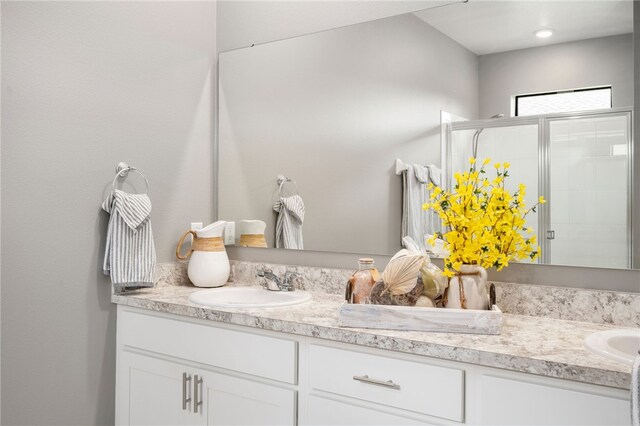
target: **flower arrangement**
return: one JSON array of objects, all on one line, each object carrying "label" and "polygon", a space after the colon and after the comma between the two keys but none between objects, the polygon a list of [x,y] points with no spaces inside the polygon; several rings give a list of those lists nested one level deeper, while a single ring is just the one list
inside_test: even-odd
[{"label": "flower arrangement", "polygon": [[507,266],[511,260],[532,259],[538,258],[541,252],[532,228],[526,226],[526,216],[531,212],[535,212],[538,205],[545,203],[544,197],[540,197],[535,205],[527,209],[525,205],[526,186],[520,183],[518,190],[512,194],[505,188],[505,180],[508,176],[509,163],[495,163],[496,177],[491,180],[487,177],[485,168],[492,160],[486,159],[477,167],[475,158],[470,158],[470,168],[468,172],[454,174],[455,184],[452,192],[444,191],[439,187],[429,184],[429,188],[432,192],[430,202],[423,205],[424,209],[434,209],[440,216],[448,232],[434,236],[430,241],[432,245],[438,237],[443,238],[450,254],[445,259],[445,275],[451,277],[458,273],[463,264],[479,265],[485,268],[494,267],[500,270]]}]

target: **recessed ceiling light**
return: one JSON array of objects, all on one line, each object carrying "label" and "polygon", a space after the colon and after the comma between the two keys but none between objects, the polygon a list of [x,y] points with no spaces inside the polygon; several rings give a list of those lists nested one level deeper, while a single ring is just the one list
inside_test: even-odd
[{"label": "recessed ceiling light", "polygon": [[541,29],[534,32],[534,35],[539,38],[547,38],[553,35],[554,31],[553,29]]}]

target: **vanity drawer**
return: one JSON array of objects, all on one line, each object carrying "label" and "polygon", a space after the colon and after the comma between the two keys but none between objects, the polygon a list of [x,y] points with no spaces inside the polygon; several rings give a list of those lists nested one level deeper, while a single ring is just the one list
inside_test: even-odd
[{"label": "vanity drawer", "polygon": [[121,344],[191,361],[288,383],[295,384],[297,379],[297,342],[263,335],[217,327],[199,322],[186,321],[181,319],[125,310],[118,310],[118,331]]},{"label": "vanity drawer", "polygon": [[460,422],[464,421],[464,371],[455,369],[416,362],[311,344],[309,348],[309,376],[310,386],[314,389],[359,399],[442,418]]}]

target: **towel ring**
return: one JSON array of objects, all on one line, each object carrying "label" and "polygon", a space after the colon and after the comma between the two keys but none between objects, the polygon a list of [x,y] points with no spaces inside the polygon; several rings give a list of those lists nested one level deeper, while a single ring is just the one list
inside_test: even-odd
[{"label": "towel ring", "polygon": [[296,182],[292,179],[285,176],[281,174],[277,176],[277,184],[279,187],[279,194],[282,195],[282,191],[284,187],[284,185],[288,182],[292,183],[295,189],[295,194],[299,194],[299,191]]},{"label": "towel ring", "polygon": [[145,194],[149,194],[149,184],[147,179],[142,172],[140,172],[137,168],[129,166],[128,163],[120,162],[116,168],[116,174],[113,180],[112,185],[112,189],[114,190],[116,189],[115,185],[118,178],[123,177],[121,178],[126,178],[130,171],[136,172],[143,178],[145,182],[146,188]]}]

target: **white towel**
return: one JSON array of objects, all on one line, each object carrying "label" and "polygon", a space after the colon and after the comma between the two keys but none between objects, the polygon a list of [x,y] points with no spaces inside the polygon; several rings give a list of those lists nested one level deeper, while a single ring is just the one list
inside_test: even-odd
[{"label": "white towel", "polygon": [[402,224],[402,237],[409,236],[414,240],[421,250],[426,250],[426,245],[425,236],[428,234],[433,234],[441,231],[441,227],[440,220],[436,213],[431,210],[427,211],[423,210],[423,205],[430,201],[430,192],[427,188],[427,183],[432,183],[435,185],[440,185],[440,169],[432,165],[428,166],[424,166],[416,164],[408,164],[406,169],[403,173],[403,201]]},{"label": "white towel", "polygon": [[631,408],[631,426],[640,426],[640,354],[635,357],[634,362],[632,369],[631,376],[631,396],[630,400]]},{"label": "white towel", "polygon": [[305,207],[302,198],[297,194],[292,196],[279,198],[273,207],[274,211],[278,212],[278,216],[276,224],[276,248],[295,249],[303,250],[303,238],[302,229],[305,212]]},{"label": "white towel", "polygon": [[156,261],[156,255],[150,218],[151,204],[149,197],[145,194],[131,194],[115,189],[102,204],[102,209],[111,214],[108,227],[105,254],[103,266],[103,274],[111,276],[111,280],[116,290],[131,289],[154,286],[154,277]]},{"label": "white towel", "polygon": [[437,186],[441,186],[441,169],[434,165],[428,165],[427,168],[429,172],[429,179],[433,184]]}]

